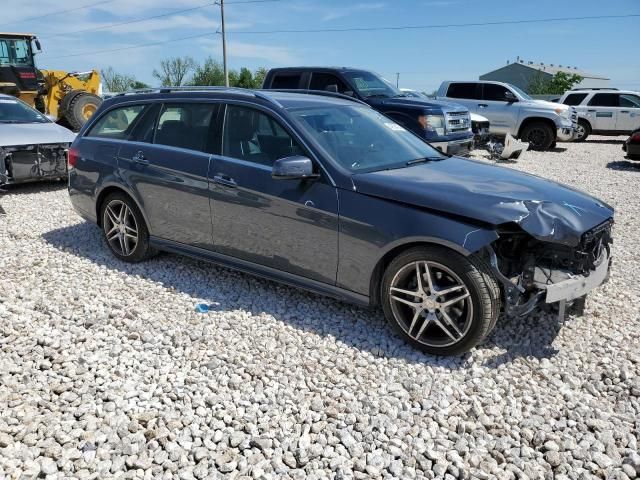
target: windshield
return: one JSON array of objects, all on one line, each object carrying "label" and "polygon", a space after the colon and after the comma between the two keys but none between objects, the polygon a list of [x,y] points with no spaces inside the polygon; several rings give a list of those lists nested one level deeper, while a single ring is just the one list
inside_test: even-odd
[{"label": "windshield", "polygon": [[365,106],[356,105],[332,106],[323,107],[292,108],[290,111],[302,127],[313,136],[332,158],[342,166],[355,173],[403,167],[409,162],[424,160],[440,160],[446,157],[421,139],[387,117]]},{"label": "windshield", "polygon": [[30,42],[26,39],[14,39],[0,38],[0,65],[6,64],[17,65],[33,65],[30,49]]},{"label": "windshield", "polygon": [[343,75],[347,77],[360,95],[365,98],[380,97],[388,97],[405,96],[402,92],[383,78],[371,72],[347,72]]},{"label": "windshield", "polygon": [[519,95],[526,100],[533,100],[533,98],[529,96],[529,95],[519,88],[511,84],[508,84],[510,87],[512,89],[518,93],[518,95]]},{"label": "windshield", "polygon": [[5,98],[0,98],[0,124],[7,123],[47,123],[49,121],[44,115],[17,99]]}]

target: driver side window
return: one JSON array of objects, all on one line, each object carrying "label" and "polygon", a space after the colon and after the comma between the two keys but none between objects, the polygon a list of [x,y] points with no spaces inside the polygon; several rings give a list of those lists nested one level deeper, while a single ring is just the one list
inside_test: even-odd
[{"label": "driver side window", "polygon": [[256,109],[235,105],[227,105],[224,124],[223,143],[223,155],[264,165],[271,166],[278,159],[296,155],[303,155],[304,151],[299,145],[274,118]]},{"label": "driver side window", "polygon": [[484,84],[483,89],[483,99],[489,101],[500,101],[504,102],[507,101],[506,95],[508,91],[505,87],[501,85],[491,84]]}]

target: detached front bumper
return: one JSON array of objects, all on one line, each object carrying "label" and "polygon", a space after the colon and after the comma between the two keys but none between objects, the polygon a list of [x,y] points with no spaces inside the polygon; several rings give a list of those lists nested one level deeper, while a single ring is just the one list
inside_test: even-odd
[{"label": "detached front bumper", "polygon": [[[564,270],[551,270],[544,268],[536,267],[534,275],[534,282],[542,289],[546,290],[545,303],[555,303],[561,301],[571,301],[584,296],[594,289],[605,283],[608,279],[611,265],[611,258],[605,249],[602,254],[595,269],[587,275],[576,275]],[[550,279],[553,283],[547,284]]]},{"label": "detached front bumper", "polygon": [[558,127],[556,137],[557,141],[564,142],[569,142],[575,140],[577,137],[577,129],[570,127]]}]

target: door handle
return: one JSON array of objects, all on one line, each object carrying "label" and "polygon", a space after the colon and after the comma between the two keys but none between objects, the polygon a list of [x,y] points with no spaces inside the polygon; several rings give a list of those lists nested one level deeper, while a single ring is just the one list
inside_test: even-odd
[{"label": "door handle", "polygon": [[138,151],[132,158],[134,162],[135,162],[142,165],[147,165],[149,164],[149,160],[147,159],[142,151]]},{"label": "door handle", "polygon": [[590,110],[586,110],[591,113],[593,113],[597,111],[594,109],[588,109]]},{"label": "door handle", "polygon": [[231,188],[237,187],[237,183],[233,179],[226,175],[218,174],[220,175],[215,175],[213,178],[214,183],[215,183],[229,187],[233,187]]},{"label": "door handle", "polygon": [[487,108],[488,106],[488,104],[480,103],[482,104],[478,104],[478,107],[483,108]]}]

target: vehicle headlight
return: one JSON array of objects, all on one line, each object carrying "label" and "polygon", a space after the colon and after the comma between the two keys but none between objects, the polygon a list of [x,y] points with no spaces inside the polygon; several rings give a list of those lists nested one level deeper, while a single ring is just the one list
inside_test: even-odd
[{"label": "vehicle headlight", "polygon": [[426,115],[427,124],[425,130],[434,132],[438,135],[445,135],[445,119],[443,115]]},{"label": "vehicle headlight", "polygon": [[571,109],[567,108],[561,108],[559,107],[554,110],[558,115],[559,115],[567,119],[571,117]]}]

